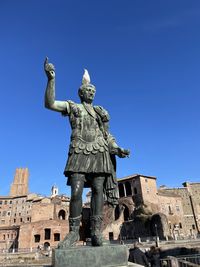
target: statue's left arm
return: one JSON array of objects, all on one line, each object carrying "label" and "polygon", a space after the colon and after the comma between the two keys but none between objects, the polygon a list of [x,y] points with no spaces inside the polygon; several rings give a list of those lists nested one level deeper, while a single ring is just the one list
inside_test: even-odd
[{"label": "statue's left arm", "polygon": [[130,150],[122,148],[117,144],[114,137],[110,134],[109,133],[108,140],[108,144],[110,153],[116,155],[121,158],[129,157],[130,153]]},{"label": "statue's left arm", "polygon": [[124,158],[129,156],[130,154],[130,150],[122,148],[117,144],[115,138],[111,134],[109,131],[109,115],[107,111],[103,108],[99,106],[95,106],[95,110],[100,117],[101,118],[100,121],[102,122],[103,126],[104,136],[107,140],[108,141],[108,145],[110,153],[111,154],[113,154],[119,156],[120,158]]}]

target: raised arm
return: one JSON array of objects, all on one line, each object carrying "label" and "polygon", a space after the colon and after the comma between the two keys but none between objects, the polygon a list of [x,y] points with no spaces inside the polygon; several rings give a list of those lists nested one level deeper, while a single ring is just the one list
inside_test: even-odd
[{"label": "raised arm", "polygon": [[67,101],[56,101],[55,98],[55,68],[53,64],[49,63],[48,62],[48,58],[46,58],[44,64],[44,69],[48,79],[47,85],[45,93],[45,107],[52,110],[60,112],[65,112],[69,110],[69,105]]}]

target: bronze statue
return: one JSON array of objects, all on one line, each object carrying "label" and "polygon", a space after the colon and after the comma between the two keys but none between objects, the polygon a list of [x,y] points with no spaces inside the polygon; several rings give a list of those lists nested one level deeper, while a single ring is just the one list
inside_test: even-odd
[{"label": "bronze statue", "polygon": [[72,130],[67,163],[65,168],[64,173],[68,180],[67,184],[71,186],[71,194],[69,222],[70,230],[64,239],[58,246],[60,248],[66,248],[75,244],[79,239],[79,227],[81,218],[82,204],[82,195],[83,187],[91,187],[92,192],[91,203],[91,241],[93,246],[102,246],[101,226],[102,220],[102,211],[105,198],[109,204],[116,205],[118,197],[118,189],[115,171],[116,164],[115,155],[122,158],[130,155],[128,150],[121,148],[117,145],[114,138],[109,132],[109,115],[107,111],[100,106],[94,106],[92,105],[96,90],[94,85],[90,84],[90,77],[86,69],[83,76],[82,83],[78,91],[81,103],[77,104],[72,101],[59,101],[55,100],[55,69],[52,63],[48,63],[47,57],[44,64],[45,71],[48,79],[45,95],[45,107],[55,111],[61,112],[63,116],[68,116]]}]

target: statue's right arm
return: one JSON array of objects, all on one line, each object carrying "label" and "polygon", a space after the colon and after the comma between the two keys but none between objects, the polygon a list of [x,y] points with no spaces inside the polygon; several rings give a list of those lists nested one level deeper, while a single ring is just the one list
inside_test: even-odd
[{"label": "statue's right arm", "polygon": [[45,107],[52,110],[60,112],[64,112],[69,111],[69,103],[66,101],[59,101],[55,100],[55,69],[53,65],[54,64],[48,63],[48,58],[46,58],[44,66],[47,77],[48,78],[47,85],[45,93]]}]

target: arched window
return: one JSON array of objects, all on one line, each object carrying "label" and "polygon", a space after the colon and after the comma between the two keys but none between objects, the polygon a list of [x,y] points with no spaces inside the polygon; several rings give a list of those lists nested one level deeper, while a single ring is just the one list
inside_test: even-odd
[{"label": "arched window", "polygon": [[127,206],[126,205],[122,205],[124,206],[124,221],[128,221],[129,219],[129,210]]},{"label": "arched window", "polygon": [[125,195],[124,191],[124,187],[123,184],[120,183],[119,186],[119,195],[120,197],[124,197]]},{"label": "arched window", "polygon": [[44,245],[44,250],[47,251],[49,249],[50,245],[50,243],[49,242],[45,242]]},{"label": "arched window", "polygon": [[126,196],[131,196],[132,195],[132,191],[130,182],[127,181],[125,184],[126,194]]},{"label": "arched window", "polygon": [[115,220],[118,220],[120,215],[120,209],[118,204],[115,209]]},{"label": "arched window", "polygon": [[66,212],[64,210],[60,210],[58,214],[58,218],[61,220],[65,220],[66,216]]}]

